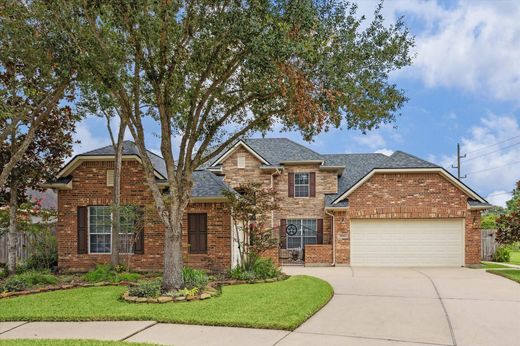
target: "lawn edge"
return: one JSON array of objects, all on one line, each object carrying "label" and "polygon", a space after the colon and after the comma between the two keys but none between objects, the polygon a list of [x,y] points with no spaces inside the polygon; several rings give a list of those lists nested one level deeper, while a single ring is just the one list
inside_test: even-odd
[{"label": "lawn edge", "polygon": [[[504,271],[505,270],[501,270],[487,269],[486,272],[492,274],[502,277],[510,281],[512,281],[520,285],[520,281],[518,281],[509,277],[503,273]],[[519,271],[520,273],[520,269],[511,268],[510,270],[517,271]]]}]

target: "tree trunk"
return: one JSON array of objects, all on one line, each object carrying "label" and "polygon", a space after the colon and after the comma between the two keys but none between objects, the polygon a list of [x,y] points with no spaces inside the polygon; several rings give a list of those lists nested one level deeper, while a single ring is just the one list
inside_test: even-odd
[{"label": "tree trunk", "polygon": [[126,129],[126,123],[121,119],[117,141],[115,148],[114,184],[113,189],[112,218],[112,246],[111,263],[114,268],[120,264],[120,259],[119,255],[120,251],[120,241],[119,236],[121,229],[120,221],[121,213],[121,179],[122,161],[123,147],[124,133]]},{"label": "tree trunk", "polygon": [[165,225],[164,256],[163,290],[168,291],[181,289],[184,285],[183,276],[183,268],[184,266],[182,240],[182,221],[184,213],[184,210],[188,203],[186,196],[182,196],[181,199],[186,202],[175,203],[170,207],[169,226]]},{"label": "tree trunk", "polygon": [[17,198],[17,186],[13,179],[10,185],[10,201],[9,206],[10,210],[9,215],[8,243],[8,256],[7,265],[9,274],[14,274],[16,271],[16,265],[17,233],[17,211],[18,207]]}]

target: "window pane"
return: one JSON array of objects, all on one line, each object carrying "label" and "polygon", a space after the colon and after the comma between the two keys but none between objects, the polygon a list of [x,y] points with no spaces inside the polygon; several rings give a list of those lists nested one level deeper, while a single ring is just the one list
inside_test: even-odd
[{"label": "window pane", "polygon": [[303,185],[295,185],[295,197],[309,197],[309,186]]},{"label": "window pane", "polygon": [[307,173],[295,173],[295,184],[309,184],[309,174]]},{"label": "window pane", "polygon": [[91,234],[90,237],[90,252],[93,253],[110,253],[111,247],[111,235],[109,234]]}]

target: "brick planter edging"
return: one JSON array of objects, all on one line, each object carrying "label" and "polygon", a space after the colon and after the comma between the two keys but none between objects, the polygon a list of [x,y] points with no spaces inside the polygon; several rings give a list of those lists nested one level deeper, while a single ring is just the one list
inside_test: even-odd
[{"label": "brick planter edging", "polygon": [[200,294],[193,296],[183,296],[175,297],[164,295],[154,298],[140,297],[130,296],[127,291],[121,295],[121,299],[130,303],[149,303],[153,304],[157,303],[159,304],[173,302],[175,303],[180,302],[186,302],[200,300],[205,300],[221,295],[220,286],[226,286],[246,284],[271,283],[288,279],[289,275],[281,275],[280,277],[262,280],[228,280],[214,281]]},{"label": "brick planter edging", "polygon": [[87,283],[76,283],[59,285],[55,286],[51,286],[41,287],[29,290],[22,291],[8,292],[0,293],[0,299],[19,296],[48,292],[76,288],[92,287],[115,286],[127,286],[134,285],[134,283],[128,282],[123,282],[115,283],[109,282]]}]

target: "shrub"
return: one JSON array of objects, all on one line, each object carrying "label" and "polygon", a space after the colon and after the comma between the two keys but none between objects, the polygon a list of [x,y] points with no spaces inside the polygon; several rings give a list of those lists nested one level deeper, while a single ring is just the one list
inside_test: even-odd
[{"label": "shrub", "polygon": [[195,269],[188,267],[183,267],[183,274],[184,286],[189,289],[196,288],[201,290],[205,288],[209,280],[208,276],[204,271]]},{"label": "shrub", "polygon": [[495,251],[493,255],[493,261],[498,262],[508,262],[510,258],[510,250],[505,246],[498,246]]},{"label": "shrub", "polygon": [[25,265],[30,269],[51,269],[57,265],[58,256],[57,249],[57,238],[52,234],[50,225],[33,225],[30,231],[28,239],[31,252],[30,256],[26,261]]},{"label": "shrub", "polygon": [[148,281],[143,281],[139,282],[136,286],[131,286],[128,291],[130,296],[140,297],[153,298],[159,296],[161,292],[161,280],[150,280]]},{"label": "shrub", "polygon": [[244,280],[246,281],[253,280],[255,276],[253,272],[247,270],[240,266],[239,266],[232,268],[229,272],[229,277],[236,280]]},{"label": "shrub", "polygon": [[137,273],[133,273],[125,272],[118,273],[117,271],[112,269],[110,265],[103,264],[105,265],[97,265],[95,269],[90,271],[83,276],[83,280],[90,282],[100,282],[105,281],[114,282],[129,281],[134,282],[140,279],[141,275]]},{"label": "shrub", "polygon": [[257,258],[254,264],[253,269],[254,274],[257,279],[265,279],[278,277],[280,273],[279,269],[275,266],[270,258]]},{"label": "shrub", "polygon": [[15,275],[7,279],[4,285],[4,290],[10,292],[17,292],[26,290],[28,287],[27,283],[23,279],[18,276]]},{"label": "shrub", "polygon": [[55,284],[59,281],[56,277],[48,272],[40,271],[30,270],[16,276],[26,282],[27,286],[32,286],[42,284]]},{"label": "shrub", "polygon": [[0,279],[2,279],[6,277],[7,277],[7,268],[1,267],[0,268]]}]

